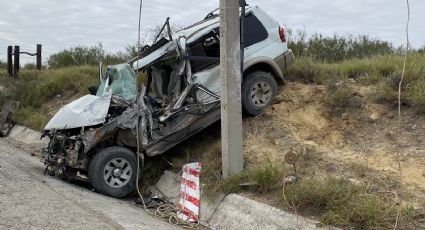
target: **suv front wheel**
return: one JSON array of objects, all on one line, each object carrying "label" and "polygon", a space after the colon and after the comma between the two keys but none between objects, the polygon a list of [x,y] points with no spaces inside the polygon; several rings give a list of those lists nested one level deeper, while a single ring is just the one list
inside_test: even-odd
[{"label": "suv front wheel", "polygon": [[248,74],[246,77],[245,76],[242,85],[242,105],[245,112],[250,115],[256,116],[262,113],[273,101],[277,93],[278,87],[277,83],[272,74],[260,71],[259,71]]},{"label": "suv front wheel", "polygon": [[116,146],[104,149],[95,155],[89,165],[88,175],[90,184],[92,185],[97,192],[110,196],[118,198],[122,198],[127,196],[136,189],[137,171],[137,161],[136,154],[125,148]]}]

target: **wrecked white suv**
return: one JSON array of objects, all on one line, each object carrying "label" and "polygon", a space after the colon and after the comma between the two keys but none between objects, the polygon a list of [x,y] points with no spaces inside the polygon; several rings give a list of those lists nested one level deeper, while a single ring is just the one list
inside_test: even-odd
[{"label": "wrecked white suv", "polygon": [[[219,16],[211,12],[204,20],[156,42],[141,53],[140,58],[129,64],[109,66],[104,74],[99,70],[100,85],[95,95],[87,95],[67,105],[58,112],[46,126],[44,136],[50,137],[50,143],[43,151],[47,173],[67,178],[87,180],[100,193],[115,197],[125,197],[135,189],[137,177],[138,157],[142,167],[144,157],[151,157],[161,154],[220,119],[220,82],[219,59],[220,55]],[[278,89],[278,83],[283,81],[287,68],[293,64],[294,56],[287,46],[284,29],[273,19],[257,7],[247,7],[243,25],[244,66],[242,88],[242,105],[246,114],[258,115],[272,103]],[[148,77],[148,85],[137,91],[135,70],[144,71]],[[136,154],[138,145],[141,152]]]}]

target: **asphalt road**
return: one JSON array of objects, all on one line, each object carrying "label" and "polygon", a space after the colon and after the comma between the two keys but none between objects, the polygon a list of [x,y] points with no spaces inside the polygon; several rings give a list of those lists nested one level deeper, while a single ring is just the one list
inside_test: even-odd
[{"label": "asphalt road", "polygon": [[49,176],[43,176],[44,166],[39,160],[23,150],[17,148],[4,139],[0,139],[0,229],[139,229],[180,229],[165,222],[152,217],[142,209],[127,201],[107,197],[96,193],[84,187],[68,183]]}]

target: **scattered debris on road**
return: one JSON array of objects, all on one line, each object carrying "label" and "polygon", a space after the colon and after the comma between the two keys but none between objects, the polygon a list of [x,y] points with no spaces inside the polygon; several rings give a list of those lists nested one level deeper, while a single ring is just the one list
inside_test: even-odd
[{"label": "scattered debris on road", "polygon": [[15,101],[7,101],[4,105],[1,111],[0,124],[0,137],[6,137],[9,133],[13,126],[13,122],[12,118],[13,114],[17,109],[19,106],[19,102]]}]

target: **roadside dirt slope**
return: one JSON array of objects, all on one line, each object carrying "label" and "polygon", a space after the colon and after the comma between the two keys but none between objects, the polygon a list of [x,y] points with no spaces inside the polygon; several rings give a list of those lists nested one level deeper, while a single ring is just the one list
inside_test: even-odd
[{"label": "roadside dirt slope", "polygon": [[370,96],[375,88],[371,87],[356,86],[354,97],[357,101],[356,106],[350,106],[338,111],[332,111],[325,101],[327,87],[297,83],[289,83],[281,88],[276,103],[264,114],[256,118],[248,118],[245,123],[245,141],[246,159],[249,166],[257,165],[265,161],[282,161],[285,154],[292,148],[300,154],[320,154],[321,160],[317,162],[317,171],[325,170],[329,173],[351,176],[352,172],[346,170],[348,166],[355,164],[390,177],[398,177],[398,170],[397,151],[400,155],[403,187],[421,197],[425,188],[425,179],[424,175],[425,157],[424,141],[425,133],[425,118],[408,108],[403,108],[400,133],[400,138],[398,138],[398,115],[396,107],[374,102]]}]

